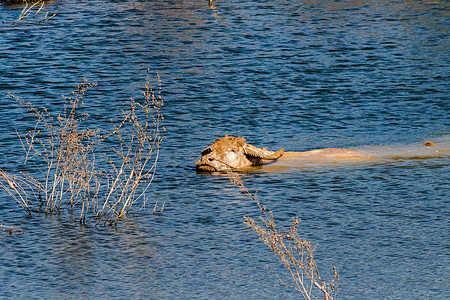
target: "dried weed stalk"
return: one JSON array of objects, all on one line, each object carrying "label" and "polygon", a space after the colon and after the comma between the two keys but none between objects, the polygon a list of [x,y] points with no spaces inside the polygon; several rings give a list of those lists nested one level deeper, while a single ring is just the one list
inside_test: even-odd
[{"label": "dried weed stalk", "polygon": [[[142,103],[131,99],[129,112],[124,113],[124,120],[111,132],[101,137],[103,144],[108,141],[110,152],[103,154],[110,166],[109,171],[106,175],[108,179],[108,187],[106,196],[102,206],[98,211],[97,216],[105,215],[114,222],[125,214],[129,212],[137,200],[142,199],[144,208],[147,200],[145,195],[155,175],[157,162],[159,157],[159,145],[162,140],[161,131],[165,131],[160,126],[163,116],[160,111],[163,104],[163,100],[161,96],[161,83],[158,76],[158,94],[155,94],[149,83],[149,78],[147,74],[145,90],[143,92],[144,99]],[[140,120],[139,115],[144,116],[143,120]]]},{"label": "dried weed stalk", "polygon": [[94,216],[99,222],[103,220],[112,224],[132,210],[138,200],[144,208],[147,200],[145,196],[155,175],[156,167],[159,155],[159,147],[162,140],[160,124],[163,118],[160,111],[163,104],[160,80],[158,76],[158,95],[152,90],[147,69],[146,83],[142,101],[130,99],[128,111],[123,111],[123,120],[110,131],[102,135],[99,129],[93,130],[84,126],[90,114],[79,112],[85,92],[97,84],[91,84],[84,80],[68,99],[64,97],[65,104],[63,113],[55,117],[45,108],[40,109],[14,96],[9,95],[24,107],[36,118],[36,124],[33,130],[28,131],[24,137],[19,135],[25,154],[25,165],[31,165],[31,172],[12,175],[0,170],[0,186],[19,203],[30,216],[35,212],[55,213],[59,214],[66,207],[71,214],[78,213],[80,223],[84,222],[89,214]]},{"label": "dried weed stalk", "polygon": [[0,229],[1,229],[6,232],[7,232],[11,235],[15,232],[25,233],[24,232],[24,231],[18,228],[12,226],[4,225],[0,223]]},{"label": "dried weed stalk", "polygon": [[297,216],[292,219],[293,224],[287,232],[278,229],[273,218],[273,212],[265,206],[260,203],[255,194],[251,194],[242,181],[235,173],[229,172],[230,180],[246,195],[256,203],[262,214],[260,218],[264,225],[260,225],[249,216],[244,216],[246,225],[253,229],[257,233],[259,237],[270,249],[278,259],[290,273],[294,284],[288,284],[277,275],[281,283],[294,289],[300,292],[305,299],[319,299],[318,293],[323,293],[324,298],[328,300],[336,300],[339,277],[335,267],[333,267],[334,275],[330,284],[323,281],[321,277],[313,255],[316,248],[308,241],[300,237],[299,232],[299,225],[300,221]]},{"label": "dried weed stalk", "polygon": [[55,12],[50,13],[47,11],[43,17],[39,19],[34,19],[41,13],[42,16],[45,0],[19,0],[17,1],[13,1],[13,3],[21,4],[25,4],[25,5],[20,15],[17,20],[12,23],[12,25],[17,25],[21,22],[25,20],[30,21],[30,17],[35,20],[33,23],[38,24],[46,22],[56,16]]}]

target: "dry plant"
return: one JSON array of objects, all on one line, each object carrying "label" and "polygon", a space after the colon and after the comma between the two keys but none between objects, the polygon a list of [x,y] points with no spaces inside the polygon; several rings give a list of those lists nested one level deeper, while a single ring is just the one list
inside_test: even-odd
[{"label": "dry plant", "polygon": [[31,216],[34,211],[39,211],[39,206],[34,203],[34,199],[42,199],[40,194],[36,194],[40,189],[35,186],[39,186],[39,182],[35,180],[31,177],[25,175],[21,176],[13,175],[7,173],[0,169],[0,187],[4,189],[11,197],[15,199],[24,210]]},{"label": "dry plant", "polygon": [[11,226],[4,225],[0,223],[0,227],[3,231],[7,232],[11,235],[12,234],[16,231],[17,232],[24,233],[23,230],[20,229],[15,227]]},{"label": "dry plant", "polygon": [[35,212],[53,213],[60,214],[63,208],[67,208],[71,214],[77,214],[80,222],[85,222],[87,216],[91,215],[99,221],[114,223],[134,208],[137,201],[144,207],[147,200],[146,194],[155,175],[160,143],[163,138],[161,134],[164,128],[159,127],[163,117],[160,111],[163,104],[161,96],[161,83],[158,75],[158,91],[156,95],[151,87],[147,69],[146,83],[142,100],[136,101],[131,97],[128,110],[123,112],[123,120],[111,130],[102,134],[100,129],[89,129],[85,124],[90,114],[78,112],[83,104],[83,97],[87,89],[96,85],[83,80],[69,98],[63,97],[65,104],[63,113],[55,117],[45,108],[40,109],[12,95],[11,97],[27,108],[28,112],[36,118],[36,126],[23,137],[19,135],[25,154],[25,165],[31,165],[31,172],[12,175],[0,170],[0,186],[21,205],[30,216]]},{"label": "dry plant", "polygon": [[300,221],[297,216],[292,219],[292,224],[288,232],[278,229],[274,220],[272,211],[260,203],[255,194],[251,194],[237,174],[228,171],[230,179],[242,192],[256,203],[262,215],[260,218],[264,225],[260,225],[249,216],[244,216],[246,225],[254,230],[262,241],[266,244],[278,259],[290,273],[294,284],[288,284],[275,273],[282,284],[293,288],[301,293],[305,299],[319,299],[318,294],[323,293],[325,300],[336,300],[339,277],[334,266],[333,271],[334,275],[330,284],[323,281],[321,277],[313,255],[316,248],[307,240],[301,238],[299,234],[299,225]]},{"label": "dry plant", "polygon": [[20,14],[17,20],[12,23],[12,25],[17,25],[21,22],[25,20],[30,21],[30,18],[34,19],[34,23],[38,24],[46,22],[56,16],[56,12],[45,12],[45,14],[41,19],[36,18],[41,12],[41,17],[44,12],[43,10],[45,2],[44,0],[18,0],[16,1],[12,1],[12,3],[17,4],[25,4],[25,5]]},{"label": "dry plant", "polygon": [[[160,111],[163,104],[163,100],[161,96],[161,82],[158,75],[158,94],[156,95],[150,85],[148,73],[145,88],[143,92],[144,99],[143,103],[138,102],[133,99],[130,100],[130,108],[128,112],[124,113],[124,118],[122,122],[115,127],[113,131],[100,137],[104,145],[107,140],[112,146],[109,147],[111,155],[107,153],[103,154],[107,160],[110,166],[110,172],[106,173],[108,180],[108,191],[102,206],[98,211],[97,216],[105,215],[109,218],[114,217],[113,222],[131,210],[134,203],[138,200],[142,198],[144,208],[147,200],[145,195],[155,175],[157,162],[159,157],[159,145],[163,138],[160,133],[166,129],[160,127],[163,117]],[[144,117],[141,123],[139,115]],[[141,189],[137,189],[141,184]]]}]

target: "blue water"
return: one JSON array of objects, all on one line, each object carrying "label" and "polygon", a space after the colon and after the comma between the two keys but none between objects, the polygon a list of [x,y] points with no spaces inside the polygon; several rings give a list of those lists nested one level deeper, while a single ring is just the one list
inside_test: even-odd
[{"label": "blue water", "polygon": [[[20,16],[21,8],[0,5],[0,149],[0,168],[13,172],[19,169],[24,157],[16,134],[35,125],[33,119],[7,96],[8,92],[55,112],[61,112],[63,101],[60,95],[68,95],[84,77],[99,84],[85,95],[85,105],[94,125],[101,127],[119,114],[124,103],[131,97],[138,98],[144,86],[146,69],[159,74],[162,81],[166,132],[156,177],[152,185],[147,209],[125,219],[116,228],[90,225],[81,226],[67,215],[28,217],[15,201],[0,192],[0,223],[21,228],[25,234],[0,234],[0,297],[7,299],[91,299],[95,298],[172,299],[300,299],[298,292],[280,284],[272,269],[284,279],[288,276],[271,252],[243,222],[246,214],[258,219],[258,208],[224,176],[196,175],[194,166],[202,150],[214,140],[227,134],[246,137],[249,143],[275,150],[283,147],[288,151],[300,151],[326,147],[401,146],[448,138],[450,130],[449,71],[449,9],[447,1],[271,1],[215,1],[210,8],[207,1],[82,1],[65,0],[47,3],[44,12],[56,11],[56,17],[38,26],[28,19],[16,26],[10,24]],[[428,159],[402,159],[391,162],[290,170],[286,172],[253,172],[243,175],[243,181],[250,191],[258,190],[259,200],[272,209],[279,226],[287,226],[291,217],[297,214],[301,219],[301,234],[319,246],[315,254],[324,279],[328,279],[334,264],[341,276],[339,299],[440,299],[449,297],[449,264],[450,160],[448,156]],[[154,217],[151,213],[155,202],[164,211]]]}]

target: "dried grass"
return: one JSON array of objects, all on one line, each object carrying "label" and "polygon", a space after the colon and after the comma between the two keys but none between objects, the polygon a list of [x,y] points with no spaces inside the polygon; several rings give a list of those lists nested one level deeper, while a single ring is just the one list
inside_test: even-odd
[{"label": "dried grass", "polygon": [[301,238],[299,232],[299,227],[300,221],[298,217],[292,218],[292,224],[287,232],[279,229],[274,220],[272,211],[260,203],[255,194],[251,194],[237,174],[228,171],[230,179],[242,192],[256,203],[261,213],[260,219],[263,225],[258,224],[255,220],[248,216],[244,216],[246,225],[255,231],[259,237],[269,248],[286,269],[289,271],[293,284],[289,284],[275,273],[282,284],[290,287],[300,292],[305,299],[319,299],[318,294],[322,294],[325,300],[336,300],[339,277],[335,267],[333,267],[333,277],[330,284],[323,281],[321,277],[313,255],[316,247],[312,245],[310,241]]},{"label": "dried grass", "polygon": [[43,23],[48,21],[56,16],[56,12],[48,12],[50,11],[45,12],[43,8],[44,8],[45,3],[50,1],[38,0],[15,0],[11,1],[2,1],[12,5],[25,5],[22,10],[18,18],[11,25],[17,25],[21,23],[21,22],[25,22],[37,24]]},{"label": "dried grass", "polygon": [[161,134],[164,129],[160,125],[163,117],[160,111],[163,105],[161,94],[161,83],[158,75],[158,91],[156,95],[151,87],[147,69],[146,83],[142,98],[139,102],[131,98],[128,110],[123,112],[122,121],[103,135],[100,129],[89,129],[86,124],[90,114],[78,112],[82,105],[85,92],[96,85],[83,80],[69,98],[63,97],[65,104],[63,113],[55,117],[45,108],[37,108],[30,103],[10,95],[36,119],[36,126],[23,136],[19,136],[23,147],[26,165],[31,166],[33,172],[12,175],[0,170],[0,185],[10,196],[14,198],[29,215],[39,212],[58,214],[65,208],[73,215],[77,215],[80,222],[84,223],[87,216],[113,224],[135,207],[138,201],[143,209],[148,199],[146,195],[155,175],[157,162],[159,157],[159,147],[163,138]]},{"label": "dried grass", "polygon": [[18,228],[12,226],[4,225],[0,223],[0,229],[1,229],[6,232],[7,232],[11,235],[15,232],[25,233],[24,232],[24,231]]}]

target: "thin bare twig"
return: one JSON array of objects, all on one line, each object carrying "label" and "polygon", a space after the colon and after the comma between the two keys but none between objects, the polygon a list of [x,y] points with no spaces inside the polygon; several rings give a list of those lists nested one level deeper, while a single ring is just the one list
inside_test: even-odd
[{"label": "thin bare twig", "polygon": [[[159,157],[159,146],[162,140],[160,123],[164,119],[160,112],[163,102],[160,93],[156,94],[150,88],[148,70],[142,100],[130,100],[128,110],[123,112],[123,120],[110,131],[101,136],[99,129],[93,130],[84,125],[90,114],[80,112],[85,92],[91,87],[97,86],[84,80],[72,93],[71,97],[64,97],[64,113],[54,116],[46,108],[36,108],[30,103],[10,95],[15,100],[37,119],[35,127],[22,136],[18,133],[25,155],[24,164],[33,163],[33,168],[44,169],[36,175],[29,174],[24,178],[8,174],[0,169],[0,187],[4,189],[30,214],[41,211],[60,214],[65,206],[71,214],[77,211],[80,223],[84,222],[89,214],[101,221],[113,224],[133,209],[137,201],[143,202],[142,208],[149,197],[145,196],[154,178]],[[119,145],[119,148],[105,147],[105,144]],[[157,85],[160,89],[159,75]]]},{"label": "thin bare twig", "polygon": [[[16,21],[12,22],[12,25],[17,25],[23,21],[24,20],[29,20],[30,16],[33,19],[43,10],[45,2],[44,0],[38,0],[36,1],[22,1],[25,5],[21,12],[21,13]],[[49,12],[46,12],[45,16],[41,19],[33,23],[38,24],[48,21],[56,16],[56,12],[52,12],[49,16]],[[37,11],[32,15],[34,11],[35,10]]]},{"label": "thin bare twig", "polygon": [[256,203],[261,213],[261,219],[263,226],[259,225],[255,220],[248,216],[244,216],[246,224],[256,232],[261,240],[267,245],[277,258],[291,274],[294,285],[287,284],[279,275],[274,272],[282,284],[291,287],[300,292],[305,299],[319,299],[313,289],[314,287],[323,293],[323,297],[327,300],[336,300],[339,277],[335,267],[333,267],[334,275],[330,285],[322,280],[313,255],[316,248],[308,241],[300,237],[299,232],[299,227],[300,221],[298,217],[292,218],[292,224],[287,232],[278,229],[273,217],[273,212],[265,206],[260,203],[256,196],[256,191],[254,195],[246,188],[243,182],[236,173],[228,172],[231,181],[248,197]]},{"label": "thin bare twig", "polygon": [[13,234],[15,230],[16,231],[22,233],[23,233],[25,232],[21,229],[11,226],[4,225],[0,223],[0,228],[4,231],[8,232],[9,234]]}]

